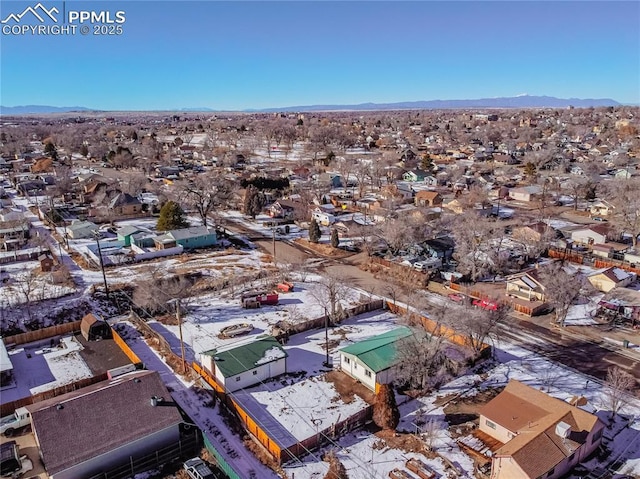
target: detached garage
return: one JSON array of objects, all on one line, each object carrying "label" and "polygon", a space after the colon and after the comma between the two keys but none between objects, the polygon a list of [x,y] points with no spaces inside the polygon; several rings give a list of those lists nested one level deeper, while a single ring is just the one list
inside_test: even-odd
[{"label": "detached garage", "polygon": [[81,335],[88,341],[94,341],[102,339],[108,339],[112,337],[111,328],[105,320],[97,317],[91,313],[85,316],[84,316],[81,322]]}]

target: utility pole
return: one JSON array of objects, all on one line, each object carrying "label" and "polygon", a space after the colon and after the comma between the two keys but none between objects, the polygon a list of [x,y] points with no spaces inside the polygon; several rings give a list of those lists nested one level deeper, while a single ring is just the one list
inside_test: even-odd
[{"label": "utility pole", "polygon": [[94,236],[96,240],[97,244],[98,250],[99,261],[103,277],[104,286],[107,298],[108,299],[110,299],[104,264],[100,245],[99,240],[100,231],[94,231]]},{"label": "utility pole", "polygon": [[328,329],[328,324],[329,320],[327,312],[326,306],[324,307],[325,319],[325,339],[326,359],[324,365],[325,367],[329,367],[330,363],[329,362],[329,350]]},{"label": "utility pole", "polygon": [[275,232],[275,226],[272,230],[272,242],[273,258],[274,266],[276,263],[276,251]]},{"label": "utility pole", "polygon": [[182,328],[181,307],[179,297],[168,301],[171,303],[175,303],[176,309],[176,318],[178,323],[179,331],[179,335],[181,350],[182,371],[184,375],[186,372],[185,348],[184,345]]}]

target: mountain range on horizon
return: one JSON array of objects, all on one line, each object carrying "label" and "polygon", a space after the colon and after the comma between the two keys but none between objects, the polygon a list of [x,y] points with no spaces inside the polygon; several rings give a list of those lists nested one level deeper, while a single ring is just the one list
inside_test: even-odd
[{"label": "mountain range on horizon", "polygon": [[[609,98],[593,99],[583,99],[573,98],[565,99],[547,96],[524,95],[511,97],[505,97],[459,100],[436,100],[382,103],[366,103],[347,105],[332,104],[297,106],[236,110],[240,112],[255,113],[292,112],[338,111],[410,110],[427,109],[499,109],[522,108],[564,108],[572,106],[577,108],[621,106],[619,102]],[[61,107],[42,105],[11,106],[0,106],[0,115],[12,115],[83,112],[105,112],[109,110],[93,109],[79,106],[69,107]],[[229,110],[218,110],[206,107],[172,109],[151,111],[202,112],[231,111]]]}]

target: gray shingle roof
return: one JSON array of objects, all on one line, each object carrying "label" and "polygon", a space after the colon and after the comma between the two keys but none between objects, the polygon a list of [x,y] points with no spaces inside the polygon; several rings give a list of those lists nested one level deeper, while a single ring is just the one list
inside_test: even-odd
[{"label": "gray shingle roof", "polygon": [[98,383],[27,407],[32,413],[33,429],[38,439],[43,460],[50,475],[60,472],[97,456],[121,447],[182,422],[181,416],[176,408],[167,406],[155,407],[151,406],[151,396],[159,396],[168,401],[172,398],[156,371],[141,371]]}]

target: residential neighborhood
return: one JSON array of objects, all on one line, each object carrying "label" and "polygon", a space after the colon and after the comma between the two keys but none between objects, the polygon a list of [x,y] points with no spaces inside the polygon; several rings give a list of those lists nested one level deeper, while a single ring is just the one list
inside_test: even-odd
[{"label": "residential neighborhood", "polygon": [[505,479],[640,477],[640,246],[640,112],[636,106],[580,108],[291,112],[265,113],[153,112],[133,114],[91,112],[0,117],[0,346],[3,473],[32,478],[186,478],[192,458],[200,458],[218,479],[452,478]]}]

